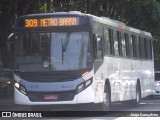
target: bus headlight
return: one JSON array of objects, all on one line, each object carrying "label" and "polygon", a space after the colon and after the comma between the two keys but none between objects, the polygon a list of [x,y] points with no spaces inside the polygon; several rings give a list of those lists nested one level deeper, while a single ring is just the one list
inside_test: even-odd
[{"label": "bus headlight", "polygon": [[24,86],[19,84],[18,82],[15,82],[15,87],[22,93],[26,95],[26,90]]},{"label": "bus headlight", "polygon": [[78,93],[85,89],[92,84],[92,78],[82,83],[77,86],[77,93]]},{"label": "bus headlight", "polygon": [[18,90],[20,86],[19,83],[16,82],[15,85],[15,86]]}]

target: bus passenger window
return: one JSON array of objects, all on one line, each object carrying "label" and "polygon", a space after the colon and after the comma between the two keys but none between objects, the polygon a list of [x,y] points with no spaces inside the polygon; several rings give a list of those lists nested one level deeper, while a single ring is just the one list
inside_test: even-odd
[{"label": "bus passenger window", "polygon": [[152,58],[152,49],[151,40],[149,39],[147,40],[148,52],[148,59],[151,60]]},{"label": "bus passenger window", "polygon": [[105,50],[105,54],[108,55],[110,55],[110,47],[109,34],[108,28],[104,28],[103,34],[104,38],[104,43],[105,47],[104,45]]},{"label": "bus passenger window", "polygon": [[119,47],[118,49],[119,46],[118,45],[117,32],[118,31],[114,31],[113,33],[114,43],[114,47],[115,55],[118,56],[119,54]]},{"label": "bus passenger window", "polygon": [[121,42],[122,46],[122,56],[126,57],[126,47],[125,36],[124,35],[126,34],[122,33],[121,35],[123,36],[121,36],[122,38]]},{"label": "bus passenger window", "polygon": [[134,35],[130,35],[132,36],[132,40],[133,52],[133,57],[136,58],[137,57],[136,46],[136,36]]},{"label": "bus passenger window", "polygon": [[127,57],[133,57],[133,51],[132,44],[132,40],[131,36],[127,33],[125,33],[125,37],[126,47],[126,51]]},{"label": "bus passenger window", "polygon": [[97,35],[93,36],[95,37],[94,42],[95,40],[95,58],[100,59],[104,58],[103,57],[103,52],[102,41],[102,37]]},{"label": "bus passenger window", "polygon": [[144,42],[144,38],[139,37],[140,47],[140,53],[141,59],[145,59],[145,53]]},{"label": "bus passenger window", "polygon": [[147,40],[148,39],[144,38],[144,47],[145,55],[145,59],[148,59],[148,51]]},{"label": "bus passenger window", "polygon": [[140,58],[140,50],[139,45],[140,47],[139,42],[139,41],[136,35],[135,39],[136,37],[135,41],[136,47],[136,57],[139,58]]},{"label": "bus passenger window", "polygon": [[109,34],[110,46],[111,55],[115,55],[114,46],[113,31],[112,29],[109,29]]},{"label": "bus passenger window", "polygon": [[132,38],[130,34],[129,36],[129,40],[128,38],[129,42],[129,57],[133,57],[133,48],[132,43],[133,45],[132,40]]},{"label": "bus passenger window", "polygon": [[125,38],[126,46],[126,56],[129,57],[130,56],[129,53],[130,53],[129,50],[129,36],[126,32],[125,34]]},{"label": "bus passenger window", "polygon": [[120,49],[118,49],[120,57],[121,55],[122,57],[122,41],[121,32],[117,31],[117,35],[118,43],[118,48]]}]

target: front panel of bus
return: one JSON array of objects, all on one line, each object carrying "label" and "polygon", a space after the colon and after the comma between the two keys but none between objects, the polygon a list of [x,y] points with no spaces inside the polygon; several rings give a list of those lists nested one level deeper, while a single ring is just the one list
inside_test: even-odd
[{"label": "front panel of bus", "polygon": [[91,49],[91,32],[90,21],[87,16],[75,15],[49,15],[45,14],[43,15],[36,15],[24,16],[17,19],[15,31],[15,45],[16,43],[15,52],[15,70],[14,74],[15,84],[15,88],[14,92],[15,98],[15,103],[18,104],[36,105],[45,104],[69,104],[86,103],[90,103],[94,102],[94,94],[92,84],[92,76],[90,71],[92,70],[93,62],[92,54]]}]

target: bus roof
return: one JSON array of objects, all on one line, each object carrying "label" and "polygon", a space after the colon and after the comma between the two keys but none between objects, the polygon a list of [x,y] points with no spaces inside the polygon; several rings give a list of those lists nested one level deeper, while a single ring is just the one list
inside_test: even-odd
[{"label": "bus roof", "polygon": [[113,27],[126,30],[131,32],[144,35],[150,37],[152,37],[151,33],[144,31],[134,28],[128,26],[127,27],[125,23],[119,21],[113,20],[107,17],[98,17],[90,14],[82,13],[78,11],[71,11],[67,12],[58,12],[48,13],[44,13],[32,14],[21,16],[22,17],[32,17],[45,16],[60,15],[75,15],[88,16],[93,18],[93,22],[94,21],[108,25],[112,27]]}]

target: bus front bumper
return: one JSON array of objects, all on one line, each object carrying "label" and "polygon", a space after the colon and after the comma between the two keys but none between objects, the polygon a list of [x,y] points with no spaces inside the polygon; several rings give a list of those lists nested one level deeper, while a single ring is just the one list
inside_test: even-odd
[{"label": "bus front bumper", "polygon": [[89,87],[79,93],[74,96],[73,100],[65,101],[40,101],[41,102],[37,101],[39,102],[35,101],[31,101],[27,95],[25,95],[15,88],[14,91],[14,98],[15,104],[26,105],[65,105],[72,104],[70,105],[78,104],[93,103],[94,103],[94,92],[91,86],[89,86]]}]

